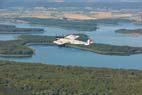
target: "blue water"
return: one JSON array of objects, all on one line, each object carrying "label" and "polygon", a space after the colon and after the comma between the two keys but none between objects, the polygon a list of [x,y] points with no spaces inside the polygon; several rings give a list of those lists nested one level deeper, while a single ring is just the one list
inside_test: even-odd
[{"label": "blue water", "polygon": [[[134,69],[138,69],[142,70],[142,54],[129,56],[116,56],[102,55],[91,52],[79,50],[79,49],[66,48],[62,48],[55,46],[37,45],[33,45],[35,46],[31,46],[31,48],[35,49],[35,54],[30,58],[0,58],[0,59],[5,60],[11,60],[23,62],[32,62],[49,64],[62,65],[84,66],[91,67],[98,67],[117,68]],[[138,37],[125,35],[120,34],[116,34],[114,31],[118,29],[124,28],[131,29],[141,28],[142,27],[141,25],[137,25],[130,23],[121,23],[118,25],[99,25],[99,29],[96,31],[91,32],[87,31],[84,32],[82,31],[69,30],[52,27],[36,26],[25,24],[16,24],[17,27],[31,27],[44,28],[46,32],[37,35],[61,35],[73,33],[84,33],[88,35],[97,43],[103,43],[117,45],[121,45],[138,46],[142,46],[142,36],[136,36]],[[4,40],[15,39],[15,36],[17,35],[4,35],[6,36],[0,35],[0,40]]]},{"label": "blue water", "polygon": [[102,55],[91,52],[79,50],[78,49],[66,48],[62,48],[54,46],[44,46],[36,45],[31,47],[36,50],[35,55],[32,56],[34,57],[28,58],[1,58],[4,60],[14,60],[22,62],[27,62],[44,63],[60,65],[69,65],[80,66],[95,67],[99,67],[116,68],[134,69],[142,69],[142,55],[123,56],[114,56]]}]

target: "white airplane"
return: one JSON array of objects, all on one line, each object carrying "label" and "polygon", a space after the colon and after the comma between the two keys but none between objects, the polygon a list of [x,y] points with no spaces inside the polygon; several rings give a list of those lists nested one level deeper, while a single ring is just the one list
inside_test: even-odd
[{"label": "white airplane", "polygon": [[80,44],[85,45],[89,45],[93,43],[94,42],[90,39],[87,40],[87,42],[79,41],[81,40],[75,40],[80,37],[75,35],[74,35],[71,35],[67,36],[63,38],[59,38],[55,41],[53,42],[58,45],[63,45],[68,43],[71,44],[79,44],[82,45]]}]

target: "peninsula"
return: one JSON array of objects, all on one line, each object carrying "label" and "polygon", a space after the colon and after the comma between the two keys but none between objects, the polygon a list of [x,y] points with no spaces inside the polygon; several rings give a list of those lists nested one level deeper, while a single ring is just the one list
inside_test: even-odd
[{"label": "peninsula", "polygon": [[[4,56],[17,57],[29,57],[33,55],[34,54],[34,50],[28,47],[29,46],[33,44],[43,44],[59,46],[53,42],[57,40],[58,39],[63,37],[61,36],[47,36],[31,35],[21,35],[23,36],[19,36],[17,40],[5,41],[0,41],[0,56]],[[63,45],[62,46],[70,48],[74,48],[97,53],[107,55],[115,55],[126,56],[135,54],[139,54],[142,53],[142,47],[137,47],[123,46],[119,46],[103,44],[95,43],[91,43],[86,45],[82,44],[78,44],[78,41],[77,44],[67,43]],[[75,34],[78,35],[83,35],[79,38],[77,39],[83,41],[84,37],[88,37],[87,35],[83,34]]]},{"label": "peninsula", "polygon": [[14,25],[8,25],[0,24],[0,34],[24,34],[37,33],[44,32],[44,29],[36,28],[18,28]]},{"label": "peninsula", "polygon": [[137,35],[142,35],[142,29],[121,29],[114,31],[117,33],[124,34]]}]

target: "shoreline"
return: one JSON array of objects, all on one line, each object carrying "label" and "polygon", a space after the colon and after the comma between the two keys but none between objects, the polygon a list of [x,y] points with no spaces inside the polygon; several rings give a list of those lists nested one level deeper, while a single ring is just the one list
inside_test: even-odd
[{"label": "shoreline", "polygon": [[[123,52],[114,52],[109,54],[109,52],[104,52],[103,50],[103,52],[98,50],[94,50],[87,48],[86,48],[75,46],[71,44],[67,44],[64,46],[63,47],[67,48],[71,48],[78,49],[84,51],[92,52],[97,54],[104,55],[108,55],[112,56],[110,55],[121,56],[128,56],[136,54],[141,54],[142,52],[142,51],[138,53],[138,52],[131,54],[126,54]],[[35,45],[44,45],[51,46],[62,47],[60,46],[59,46],[53,43],[27,43],[26,45],[30,46]]]},{"label": "shoreline", "polygon": [[14,57],[18,58],[19,56],[19,58],[24,57],[32,57],[32,55],[22,55],[10,54],[0,54],[0,57],[6,57],[4,58],[9,57]]},{"label": "shoreline", "polygon": [[0,32],[0,34],[40,34],[45,32],[43,31],[39,32]]},{"label": "shoreline", "polygon": [[[19,36],[19,39],[14,41],[2,41],[1,44],[3,44],[4,47],[6,46],[4,44],[9,44],[11,47],[8,46],[7,48],[4,53],[10,53],[12,52],[10,51],[7,52],[6,50],[10,50],[9,49],[16,46],[15,50],[14,47],[13,49],[15,54],[12,53],[13,54],[0,54],[1,57],[31,57],[35,52],[35,50],[32,50],[34,49],[29,46],[36,45],[42,45],[53,46],[57,46],[59,45],[57,45],[52,42],[56,39],[56,36],[46,36],[30,35],[22,35],[24,36]],[[107,55],[122,56],[128,56],[136,54],[142,54],[142,47],[138,47],[124,46],[119,46],[107,44],[92,43],[94,44],[92,44],[88,46],[82,45],[66,44],[62,46],[60,46],[59,47],[71,48],[80,49],[80,50],[92,52],[103,55]],[[21,50],[19,50],[17,51],[16,48]],[[3,50],[2,48],[1,50]],[[22,48],[23,47],[25,48]]]}]

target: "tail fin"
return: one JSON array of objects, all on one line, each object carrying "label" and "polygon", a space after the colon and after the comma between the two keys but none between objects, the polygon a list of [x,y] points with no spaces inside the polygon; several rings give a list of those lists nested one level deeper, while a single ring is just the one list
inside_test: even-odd
[{"label": "tail fin", "polygon": [[93,43],[93,40],[92,39],[88,39],[87,42],[86,46],[87,45],[89,45]]}]

